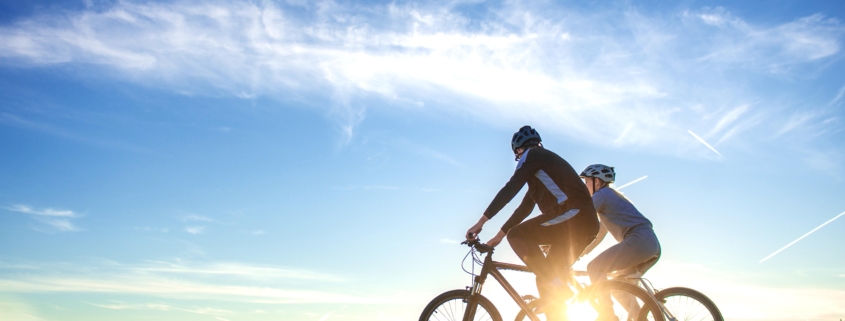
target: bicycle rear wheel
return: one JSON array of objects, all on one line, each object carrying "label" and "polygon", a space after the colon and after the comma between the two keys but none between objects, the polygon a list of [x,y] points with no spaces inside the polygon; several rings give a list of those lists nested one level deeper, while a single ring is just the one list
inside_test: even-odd
[{"label": "bicycle rear wheel", "polygon": [[[610,295],[615,316],[620,321],[634,320],[645,321],[664,321],[664,317],[656,301],[646,292],[642,289],[634,285],[619,281],[610,280],[599,283],[591,293],[591,297],[585,298],[585,301],[571,300],[567,309],[566,313],[570,321],[594,321],[598,316],[596,299],[602,296]],[[525,311],[521,311],[517,314],[516,321],[526,321],[530,320],[527,316]],[[541,320],[546,320],[544,316],[540,316]]]},{"label": "bicycle rear wheel", "polygon": [[702,293],[689,288],[679,287],[673,287],[659,291],[654,295],[678,321],[725,321],[715,303]]},{"label": "bicycle rear wheel", "polygon": [[[467,304],[470,294],[469,290],[452,290],[441,294],[433,299],[426,307],[423,311],[420,317],[419,321],[462,321],[467,310]],[[502,317],[491,301],[478,293],[477,298],[478,303],[473,321],[502,321]]]}]

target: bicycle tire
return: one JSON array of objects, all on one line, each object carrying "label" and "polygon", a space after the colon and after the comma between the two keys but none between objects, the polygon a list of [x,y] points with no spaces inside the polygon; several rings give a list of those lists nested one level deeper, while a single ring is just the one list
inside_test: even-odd
[{"label": "bicycle tire", "polygon": [[[620,321],[633,320],[632,316],[637,315],[636,320],[643,321],[664,321],[664,317],[657,303],[654,298],[641,288],[628,283],[614,280],[602,281],[593,291],[591,297],[586,300],[592,303],[599,295],[610,294],[612,298],[616,315]],[[629,312],[623,307],[618,298],[623,294],[632,295],[636,300],[638,310]],[[524,310],[520,310],[515,319],[517,321],[525,321],[530,320]],[[594,320],[598,314],[594,310],[581,317],[590,320]],[[579,316],[573,316],[571,312],[574,307],[570,307],[570,314],[569,316],[572,321],[579,321]],[[588,309],[593,308],[590,304]]]},{"label": "bicycle tire", "polygon": [[715,303],[702,293],[693,289],[681,287],[672,287],[657,292],[655,296],[678,321],[724,321],[723,317]]},{"label": "bicycle tire", "polygon": [[[443,293],[434,298],[425,308],[420,317],[419,321],[461,321],[467,308],[467,304],[470,294],[470,290],[452,290]],[[478,306],[473,321],[502,321],[502,317],[492,302],[480,294],[477,294]]]}]

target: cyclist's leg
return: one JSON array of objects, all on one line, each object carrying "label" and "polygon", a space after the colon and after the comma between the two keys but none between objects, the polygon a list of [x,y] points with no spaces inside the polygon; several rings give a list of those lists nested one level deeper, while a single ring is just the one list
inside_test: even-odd
[{"label": "cyclist's leg", "polygon": [[[562,227],[560,232],[556,233],[547,256],[552,267],[561,274],[567,273],[583,251],[595,238],[598,228],[596,223],[594,229],[589,228],[591,224],[575,218],[584,214],[582,218],[588,215],[595,219],[596,214],[579,213],[569,221],[561,223]],[[574,294],[566,283],[561,283],[559,287],[555,288],[560,299],[568,299]],[[549,320],[566,320],[566,309],[556,309],[557,315],[547,314]],[[560,275],[559,280],[566,282],[568,275]]]},{"label": "cyclist's leg", "polygon": [[590,209],[581,209],[579,214],[567,221],[560,223],[560,229],[554,233],[550,244],[551,244],[547,257],[558,276],[565,280],[569,276],[566,275],[585,248],[595,239],[598,229],[599,224],[596,218],[595,212]]},{"label": "cyclist's leg", "polygon": [[655,265],[659,260],[662,254],[662,250],[659,241],[654,233],[651,229],[646,232],[650,232],[652,234],[647,237],[653,237],[653,239],[657,244],[657,254],[648,260],[637,265],[636,270],[642,273],[643,275]]},{"label": "cyclist's leg", "polygon": [[[636,231],[632,231],[623,241],[609,248],[603,252],[588,264],[587,270],[593,284],[607,279],[607,273],[624,269],[635,266],[650,259],[659,253],[659,244],[651,229],[641,229]],[[630,312],[634,315],[639,306],[635,304],[632,298],[622,297],[617,297],[617,301],[621,304]],[[613,307],[608,305],[611,301],[609,296],[605,298],[600,298],[603,307],[609,310]]]},{"label": "cyclist's leg", "polygon": [[[544,301],[539,309],[546,313],[547,320],[561,320],[564,313],[565,306],[557,304],[573,294],[554,290],[556,288],[569,290],[564,281],[556,280],[557,274],[554,269],[553,258],[566,247],[558,239],[560,235],[565,235],[568,229],[565,224],[558,224],[545,226],[541,225],[550,219],[546,216],[539,216],[525,221],[511,229],[508,233],[508,241],[516,253],[536,276],[536,282],[540,298]],[[547,244],[551,245],[548,256],[544,256],[538,245]]]},{"label": "cyclist's leg", "polygon": [[549,234],[555,230],[540,225],[547,220],[547,217],[540,216],[527,220],[511,228],[507,235],[508,241],[514,251],[517,255],[536,276],[539,281],[551,281],[554,277],[554,272],[548,264],[548,261],[539,247],[540,244],[550,244]]},{"label": "cyclist's leg", "polygon": [[660,253],[660,247],[658,242],[651,229],[641,229],[628,234],[620,243],[612,246],[600,254],[588,264],[587,270],[593,283],[606,279],[606,274],[610,272],[625,269],[647,261]]}]

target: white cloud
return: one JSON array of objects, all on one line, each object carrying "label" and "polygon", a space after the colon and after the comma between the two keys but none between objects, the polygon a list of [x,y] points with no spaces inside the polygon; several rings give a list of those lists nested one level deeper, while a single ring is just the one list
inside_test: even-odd
[{"label": "white cloud", "polygon": [[691,264],[661,260],[646,276],[658,287],[685,286],[701,291],[716,303],[726,320],[785,320],[824,319],[845,313],[845,308],[838,303],[845,301],[845,291],[806,287],[786,287],[752,284],[727,271],[719,271],[697,264]]},{"label": "white cloud", "polygon": [[68,220],[64,219],[41,219],[42,222],[54,228],[59,231],[78,231],[81,230]]},{"label": "white cloud", "polygon": [[185,228],[185,231],[191,234],[197,235],[203,233],[206,227],[204,226],[189,226]]},{"label": "white cloud", "polygon": [[406,149],[416,154],[429,158],[438,160],[459,167],[463,167],[463,164],[462,164],[447,154],[412,142],[406,139],[397,139],[396,144],[401,148]]},{"label": "white cloud", "polygon": [[21,127],[46,133],[67,139],[106,147],[113,148],[136,153],[149,153],[150,151],[141,147],[114,140],[110,138],[94,138],[75,133],[71,131],[45,123],[30,120],[26,118],[3,112],[0,112],[0,124],[5,123]]},{"label": "white cloud", "polygon": [[720,32],[697,40],[713,41],[713,50],[703,56],[705,60],[714,60],[729,63],[737,63],[762,68],[772,72],[783,72],[791,66],[831,56],[840,51],[839,38],[843,32],[843,27],[838,20],[817,14],[774,26],[761,26],[753,25],[734,15],[723,8],[701,10],[702,13],[692,15],[706,24],[720,28]]},{"label": "white cloud", "polygon": [[135,230],[144,231],[152,231],[164,233],[168,233],[169,232],[169,228],[164,227],[160,228],[142,227],[136,227]]},{"label": "white cloud", "polygon": [[336,276],[299,269],[282,268],[266,266],[247,265],[236,263],[217,263],[201,265],[193,265],[175,262],[153,261],[146,265],[140,266],[130,266],[129,269],[141,274],[154,273],[173,273],[189,275],[217,275],[234,276],[261,280],[284,279],[308,280],[317,281],[328,281],[335,282],[344,280]]},{"label": "white cloud", "polygon": [[[688,11],[677,16],[648,16],[629,6],[600,14],[571,8],[539,10],[523,4],[493,6],[488,17],[471,18],[456,8],[424,4],[362,7],[325,2],[291,6],[266,2],[195,3],[178,1],[169,3],[120,2],[109,7],[62,15],[40,15],[0,28],[0,58],[17,65],[82,64],[100,66],[92,72],[191,94],[228,95],[247,98],[268,96],[316,105],[330,104],[327,113],[337,121],[343,144],[353,140],[369,109],[381,105],[430,109],[458,115],[468,115],[502,128],[529,123],[555,134],[614,147],[643,146],[662,153],[684,154],[688,142],[683,131],[701,126],[721,133],[720,144],[758,127],[775,115],[761,111],[749,118],[749,105],[759,103],[763,94],[736,89],[744,80],[724,75],[731,70],[781,74],[840,53],[840,39],[845,27],[838,21],[815,15],[771,25],[754,25],[722,8]],[[737,106],[722,117],[704,119],[722,106]],[[428,156],[456,164],[446,155],[420,150]],[[361,101],[374,98],[387,104],[366,104]],[[771,131],[764,127],[756,134],[767,137]],[[318,101],[304,97],[326,97]]]},{"label": "white cloud", "polygon": [[33,209],[32,207],[25,205],[14,205],[6,208],[7,210],[29,214],[41,216],[58,217],[79,217],[73,211],[67,210],[59,210],[51,208],[48,208],[40,210]]},{"label": "white cloud", "polygon": [[17,204],[12,206],[5,207],[6,210],[16,212],[27,214],[37,221],[43,223],[46,229],[39,227],[35,229],[39,231],[52,232],[56,231],[63,232],[81,231],[82,229],[72,223],[70,220],[81,216],[70,210],[52,209],[54,208],[36,209],[26,205]]},{"label": "white cloud", "polygon": [[325,321],[329,319],[334,312],[332,311],[333,312],[329,312],[322,316],[319,320],[320,321]]},{"label": "white cloud", "polygon": [[777,131],[777,136],[781,136],[785,134],[791,134],[794,136],[801,137],[808,141],[816,140],[821,135],[837,133],[842,130],[842,123],[839,116],[836,116],[836,110],[829,107],[822,109],[811,109],[808,111],[798,110],[784,120],[782,125]]},{"label": "white cloud", "polygon": [[198,215],[197,215],[191,214],[193,215],[189,215],[182,217],[182,221],[185,222],[216,222],[216,220],[204,216]]},{"label": "white cloud", "polygon": [[400,188],[395,186],[381,185],[351,185],[353,186],[341,187],[335,187],[335,189],[348,190],[364,190],[368,191],[375,190],[397,190]]},{"label": "white cloud", "polygon": [[4,297],[5,298],[0,299],[0,320],[32,321],[41,321],[46,319],[39,316],[38,310],[36,307],[29,303],[17,300],[10,300]]},{"label": "white cloud", "polygon": [[[139,265],[127,265],[112,263],[106,265],[62,264],[46,264],[38,271],[19,271],[24,273],[3,274],[0,278],[0,292],[9,293],[100,293],[131,294],[151,297],[198,300],[216,300],[270,304],[335,303],[361,304],[388,303],[401,301],[391,298],[342,293],[336,290],[326,291],[300,289],[295,281],[307,281],[308,288],[313,289],[321,282],[335,283],[343,279],[337,276],[307,270],[262,266],[256,266],[237,263],[217,263],[201,265],[189,265],[171,262],[153,262]],[[112,303],[96,305],[110,309],[175,309],[168,304],[137,305],[133,304]],[[211,308],[193,308],[191,313],[222,314],[227,311]],[[173,277],[174,272],[178,274],[178,278]]]},{"label": "white cloud", "polygon": [[828,103],[829,106],[833,106],[840,101],[843,96],[844,94],[845,96],[845,85],[843,85],[837,93],[835,97]]},{"label": "white cloud", "polygon": [[720,118],[716,125],[711,132],[712,135],[719,132],[729,125],[733,123],[743,114],[747,111],[749,106],[745,104],[732,109],[725,113],[723,117]]},{"label": "white cloud", "polygon": [[169,305],[161,303],[135,304],[130,304],[119,302],[103,304],[97,304],[91,303],[91,305],[102,308],[106,309],[115,310],[152,310],[167,311],[174,310]]}]

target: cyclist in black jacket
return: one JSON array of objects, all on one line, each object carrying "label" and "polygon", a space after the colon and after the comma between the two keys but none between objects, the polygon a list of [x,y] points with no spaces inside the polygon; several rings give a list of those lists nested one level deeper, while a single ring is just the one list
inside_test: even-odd
[{"label": "cyclist in black jacket", "polygon": [[[547,311],[547,320],[561,319],[565,316],[564,307],[550,308],[551,304],[562,302],[573,295],[570,288],[558,278],[558,274],[568,270],[588,245],[594,240],[599,229],[599,224],[590,193],[578,174],[569,163],[555,153],[543,148],[539,134],[529,126],[524,126],[512,136],[511,147],[518,162],[514,174],[493,200],[477,223],[468,230],[466,237],[470,239],[476,237],[485,223],[499,212],[520,190],[527,183],[529,188],[521,203],[497,234],[485,244],[492,246],[497,246],[506,235],[512,248],[529,269],[535,273],[538,290],[542,301],[539,310]],[[542,214],[522,222],[533,210],[536,203]],[[539,245],[551,245],[545,257]]]}]

